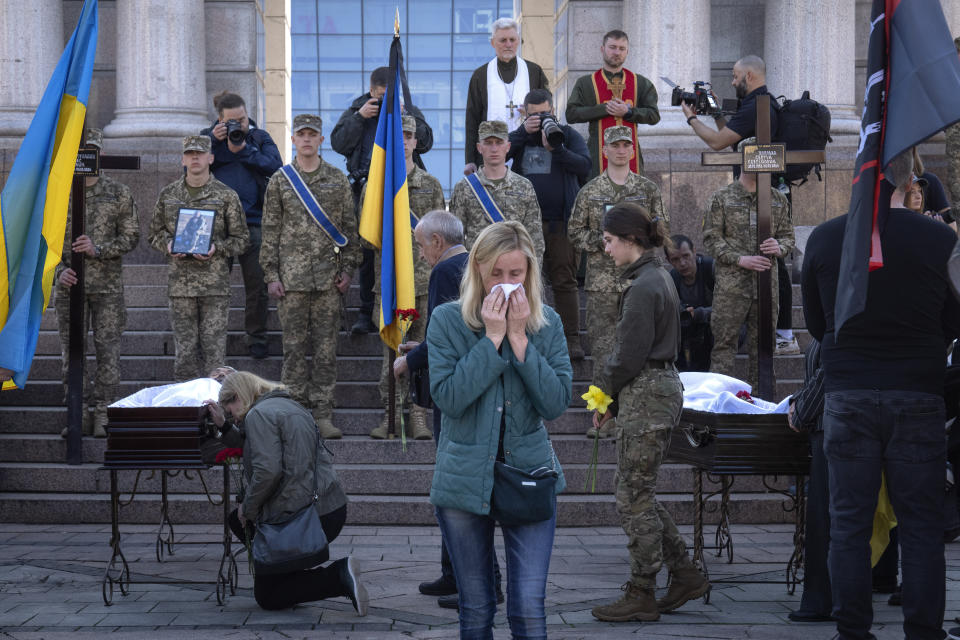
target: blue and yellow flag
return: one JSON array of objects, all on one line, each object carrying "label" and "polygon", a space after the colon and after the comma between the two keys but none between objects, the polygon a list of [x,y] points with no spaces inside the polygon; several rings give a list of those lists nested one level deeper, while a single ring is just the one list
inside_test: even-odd
[{"label": "blue and yellow flag", "polygon": [[25,384],[36,346],[41,319],[49,300],[56,265],[60,260],[65,231],[68,204],[78,148],[81,140],[93,70],[97,39],[97,0],[85,0],[78,23],[54,71],[20,148],[0,197],[0,367],[13,371],[13,380],[4,383],[2,389],[22,388]]},{"label": "blue and yellow flag", "polygon": [[398,310],[415,309],[414,275],[411,224],[401,119],[400,90],[404,91],[405,99],[409,105],[409,93],[405,83],[400,38],[395,35],[390,52],[391,78],[380,113],[369,170],[359,229],[360,236],[379,249],[381,256],[380,291],[381,295],[380,334],[384,343],[396,350],[402,339],[402,332],[396,314]]}]

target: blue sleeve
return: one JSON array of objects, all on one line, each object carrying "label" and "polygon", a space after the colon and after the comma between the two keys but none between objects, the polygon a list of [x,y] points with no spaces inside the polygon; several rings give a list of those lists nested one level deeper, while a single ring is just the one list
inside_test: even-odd
[{"label": "blue sleeve", "polygon": [[428,346],[426,342],[421,342],[418,346],[406,354],[406,361],[409,370],[414,371],[428,368]]},{"label": "blue sleeve", "polygon": [[247,140],[247,144],[237,156],[243,164],[252,170],[267,178],[271,177],[282,165],[282,159],[277,146],[266,131],[258,129],[255,131],[260,135],[252,136]]}]

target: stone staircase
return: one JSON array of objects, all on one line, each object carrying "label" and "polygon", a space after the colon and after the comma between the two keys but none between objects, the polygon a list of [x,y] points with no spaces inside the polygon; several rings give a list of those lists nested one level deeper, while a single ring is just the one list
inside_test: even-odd
[{"label": "stone staircase", "polygon": [[[110,522],[109,473],[100,470],[106,440],[83,438],[83,465],[65,465],[66,442],[58,436],[66,418],[59,376],[61,355],[52,304],[45,314],[27,389],[0,393],[0,522],[102,522]],[[350,521],[357,524],[433,524],[433,509],[427,500],[435,454],[434,442],[409,441],[404,452],[399,441],[374,441],[367,436],[380,417],[377,385],[382,349],[377,336],[353,336],[341,330],[338,349],[339,369],[334,423],[345,432],[342,440],[328,442],[351,502]],[[563,416],[547,425],[569,484],[558,505],[558,523],[567,526],[602,526],[619,524],[612,498],[616,453],[614,440],[601,440],[596,494],[585,489],[593,442],[583,437],[590,420],[580,396],[589,384],[592,361],[575,362],[573,404]],[[165,265],[129,265],[125,267],[125,289],[128,317],[121,358],[122,395],[172,381],[173,345],[168,316]],[[243,293],[239,270],[233,271],[227,352],[229,365],[279,380],[282,354],[277,312],[271,308],[269,319],[269,358],[257,361],[248,357],[242,340]],[[730,508],[733,522],[765,523],[789,521],[792,516],[781,509],[782,497],[767,490],[757,477],[736,480]],[[181,474],[169,480],[170,516],[174,523],[219,521],[222,511],[207,500],[197,476]],[[659,480],[659,496],[680,523],[692,522],[691,471],[683,465],[663,465]],[[144,471],[136,487],[136,497],[121,512],[122,522],[156,523],[160,515],[160,480]],[[803,356],[776,357],[777,397],[794,392],[803,380]],[[353,325],[358,297],[355,288],[348,295],[344,326]],[[201,473],[207,487],[221,487],[220,468]],[[120,473],[121,490],[133,491],[135,472]],[[804,326],[800,306],[794,306],[794,327]],[[803,348],[809,338],[804,330],[796,330]],[[93,365],[92,338],[89,342],[88,367]],[[794,286],[794,303],[799,305],[799,287]],[[787,487],[793,479],[779,479],[780,487]],[[745,355],[738,364],[745,370]]]}]

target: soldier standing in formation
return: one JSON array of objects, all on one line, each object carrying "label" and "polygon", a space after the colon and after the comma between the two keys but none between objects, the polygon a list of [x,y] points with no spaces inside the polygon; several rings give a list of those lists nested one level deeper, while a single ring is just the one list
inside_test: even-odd
[{"label": "soldier standing in formation", "polygon": [[[346,175],[320,157],[320,146],[323,141],[321,117],[301,113],[294,118],[292,139],[297,154],[292,163],[281,168],[270,180],[266,191],[262,225],[263,238],[260,257],[270,297],[278,299],[278,312],[282,329],[283,355],[282,381],[296,400],[311,410],[323,439],[341,438],[343,433],[332,424],[333,400],[337,369],[336,352],[342,296],[348,289],[353,271],[359,265],[360,253],[352,193]],[[306,355],[310,344],[313,348],[312,364],[308,370]]]},{"label": "soldier standing in formation", "polygon": [[[224,364],[230,291],[228,258],[246,251],[249,234],[242,206],[236,192],[212,176],[210,169],[213,159],[210,137],[197,135],[184,137],[182,163],[186,170],[185,175],[160,191],[150,226],[149,241],[153,248],[167,255],[169,264],[168,283],[169,306],[175,346],[174,379],[179,382],[196,378]],[[172,252],[180,211],[196,209],[214,211],[210,248],[206,254],[176,254]]]},{"label": "soldier standing in formation", "polygon": [[[77,275],[69,266],[71,250],[85,254],[84,288],[86,316],[82,333],[86,335],[88,321],[93,330],[97,366],[95,376],[85,392],[85,404],[89,403],[87,396],[91,394],[94,405],[93,436],[106,437],[107,406],[115,400],[120,379],[120,343],[126,320],[121,257],[136,247],[139,241],[140,231],[136,205],[129,188],[105,175],[85,177],[85,232],[71,243],[72,210],[68,212],[62,259],[55,272],[57,283],[55,305],[62,351],[62,376],[66,394],[69,359],[70,311],[70,288],[78,282]],[[86,143],[102,150],[102,132],[98,129],[87,129]],[[83,412],[84,431],[89,432],[89,413],[86,405]],[[65,438],[68,431],[65,427],[61,434]]]},{"label": "soldier standing in formation", "polygon": [[[438,180],[414,163],[413,155],[417,144],[416,134],[417,122],[413,116],[403,115],[402,123],[410,211],[412,215],[411,222],[430,211],[445,208],[442,186]],[[431,269],[427,261],[414,259],[416,306],[419,318],[411,324],[406,336],[407,341],[423,342],[425,335],[428,291]],[[389,363],[389,348],[384,344],[379,390],[385,413],[379,425],[371,431],[370,436],[375,439],[387,438],[389,398],[389,377],[391,373]],[[432,439],[431,431],[426,422],[426,409],[410,402],[410,436],[415,439],[424,440]],[[375,279],[376,308],[380,308],[380,253],[376,252]],[[397,383],[397,415],[401,415],[406,386],[404,378]],[[366,185],[364,185],[361,204],[366,193]]]},{"label": "soldier standing in formation", "polygon": [[[604,252],[601,223],[605,211],[619,202],[632,202],[638,204],[663,221],[663,227],[669,229],[669,217],[664,210],[659,189],[655,183],[645,177],[631,171],[630,166],[635,150],[631,131],[627,126],[608,127],[604,133],[603,155],[608,163],[604,172],[586,184],[578,194],[568,226],[570,238],[576,248],[587,253],[585,288],[587,296],[586,324],[592,359],[594,385],[598,379],[602,365],[613,348],[614,335],[610,328],[617,325],[619,298],[626,284],[618,278],[618,269]],[[588,437],[609,437],[615,433],[616,419],[609,419],[599,431],[593,426],[587,432]]]}]

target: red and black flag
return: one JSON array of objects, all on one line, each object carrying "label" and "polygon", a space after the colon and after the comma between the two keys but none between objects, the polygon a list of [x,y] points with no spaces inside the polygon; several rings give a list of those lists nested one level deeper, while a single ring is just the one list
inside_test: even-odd
[{"label": "red and black flag", "polygon": [[881,210],[889,207],[890,190],[884,184],[882,171],[892,159],[960,119],[960,61],[939,2],[935,0],[874,0],[871,15],[863,112],[850,206],[844,237],[835,310],[835,326],[838,337],[845,322],[865,309],[868,273],[884,266],[877,220]]}]

